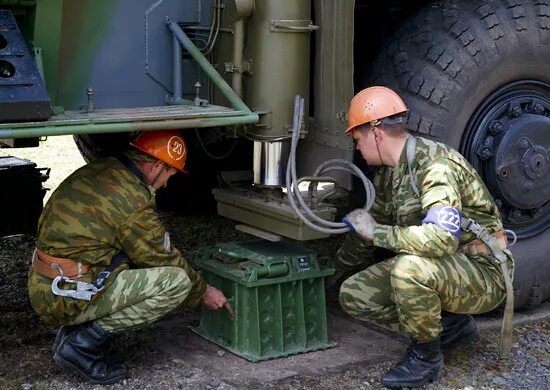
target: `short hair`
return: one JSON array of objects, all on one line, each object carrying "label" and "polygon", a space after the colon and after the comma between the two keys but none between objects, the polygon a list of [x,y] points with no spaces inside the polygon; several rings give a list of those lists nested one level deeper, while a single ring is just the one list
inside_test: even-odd
[{"label": "short hair", "polygon": [[365,133],[374,127],[378,127],[389,134],[393,136],[403,136],[409,133],[405,125],[406,121],[406,113],[399,113],[394,115],[380,119],[364,125],[356,127],[362,132]]},{"label": "short hair", "polygon": [[385,131],[394,136],[407,135],[408,131],[406,127],[406,113],[400,113],[384,118],[379,121],[380,123],[378,126],[382,128]]}]

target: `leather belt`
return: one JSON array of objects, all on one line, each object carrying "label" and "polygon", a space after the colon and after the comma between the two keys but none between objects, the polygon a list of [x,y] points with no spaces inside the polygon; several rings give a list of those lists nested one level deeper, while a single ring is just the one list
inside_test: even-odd
[{"label": "leather belt", "polygon": [[[459,251],[466,254],[473,256],[481,254],[491,255],[493,254],[490,248],[480,239],[477,239],[470,242],[459,247]],[[492,235],[496,240],[501,250],[507,248],[507,238],[505,232],[502,230],[492,234]]]},{"label": "leather belt", "polygon": [[32,266],[36,272],[50,279],[53,279],[58,276],[61,276],[61,272],[66,278],[79,278],[88,272],[90,268],[90,264],[85,264],[70,259],[53,257],[49,255],[37,248],[36,249],[33,255]]}]

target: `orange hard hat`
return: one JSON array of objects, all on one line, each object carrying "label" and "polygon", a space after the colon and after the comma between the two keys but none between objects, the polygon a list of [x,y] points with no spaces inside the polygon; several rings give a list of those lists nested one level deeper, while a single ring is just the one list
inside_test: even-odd
[{"label": "orange hard hat", "polygon": [[408,111],[408,109],[399,95],[389,88],[381,86],[375,86],[364,89],[355,95],[350,104],[348,111],[348,125],[345,134],[357,127],[368,123],[375,126],[378,120],[394,115]]},{"label": "orange hard hat", "polygon": [[187,172],[183,169],[186,161],[187,153],[186,144],[179,131],[175,130],[162,130],[158,131],[147,131],[140,134],[131,144],[131,145],[139,150],[156,158],[181,171],[186,173]]}]

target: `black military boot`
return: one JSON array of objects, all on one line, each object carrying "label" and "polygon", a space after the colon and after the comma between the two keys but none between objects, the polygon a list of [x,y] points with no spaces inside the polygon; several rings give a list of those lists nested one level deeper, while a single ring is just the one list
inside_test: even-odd
[{"label": "black military boot", "polygon": [[[119,352],[112,341],[109,344],[105,353],[106,355],[107,362],[111,364],[117,364],[122,365],[125,361],[124,357],[120,351]],[[79,325],[66,325],[60,327],[57,332],[55,340],[52,346],[52,351],[55,355],[55,353],[61,341],[76,329]]]},{"label": "black military boot", "polygon": [[381,380],[383,385],[391,389],[398,389],[404,387],[419,387],[429,382],[438,380],[441,374],[444,359],[440,349],[440,338],[429,342],[418,343],[414,341],[409,345],[404,359],[382,376]]},{"label": "black military boot", "polygon": [[441,345],[442,352],[448,352],[458,347],[468,344],[477,338],[479,334],[475,321],[470,315],[450,313],[448,312],[442,312],[442,320],[441,318],[442,331],[440,335]]},{"label": "black military boot", "polygon": [[52,351],[54,354],[59,345],[62,340],[71,333],[72,333],[73,330],[77,328],[77,326],[76,326],[64,325],[66,326],[62,326],[58,329],[54,343],[52,346]]},{"label": "black military boot", "polygon": [[92,383],[99,384],[110,384],[118,382],[126,377],[126,368],[119,364],[113,364],[107,361],[106,353],[111,342],[111,337],[109,333],[102,329],[100,325],[93,321],[76,326],[74,330],[64,337],[62,335],[53,357],[55,363],[60,367],[72,373],[80,375]]}]

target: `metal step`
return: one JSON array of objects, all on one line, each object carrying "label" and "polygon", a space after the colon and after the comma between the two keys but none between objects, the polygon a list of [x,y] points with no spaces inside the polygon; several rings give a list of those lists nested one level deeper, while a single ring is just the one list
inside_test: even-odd
[{"label": "metal step", "polygon": [[258,115],[221,106],[213,105],[198,106],[192,105],[174,105],[172,106],[146,107],[111,109],[98,109],[93,112],[67,111],[61,114],[53,116],[47,121],[8,123],[0,124],[0,138],[18,138],[56,135],[104,133],[115,132],[153,130],[225,126],[250,123],[255,123]]}]

